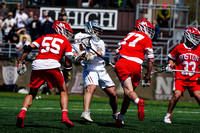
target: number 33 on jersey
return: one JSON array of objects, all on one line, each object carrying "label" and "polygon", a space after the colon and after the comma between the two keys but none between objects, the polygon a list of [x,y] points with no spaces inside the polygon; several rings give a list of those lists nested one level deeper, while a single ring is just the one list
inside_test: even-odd
[{"label": "number 33 on jersey", "polygon": [[37,55],[36,59],[54,59],[60,61],[62,59],[62,55],[71,55],[72,53],[72,48],[70,43],[68,42],[67,38],[62,35],[56,34],[49,34],[51,35],[43,36],[34,41],[33,44],[37,46],[39,49],[39,53],[41,53]]},{"label": "number 33 on jersey", "polygon": [[[199,71],[199,66],[200,50],[200,46],[196,46],[198,47],[192,49],[187,47],[184,43],[180,43],[182,44],[177,45],[172,52],[168,55],[171,59],[176,60],[176,68],[174,69],[178,70],[195,71]],[[199,77],[199,74],[184,72],[176,72],[175,77],[175,78],[179,78],[184,79],[190,78],[190,80],[194,80]]]}]

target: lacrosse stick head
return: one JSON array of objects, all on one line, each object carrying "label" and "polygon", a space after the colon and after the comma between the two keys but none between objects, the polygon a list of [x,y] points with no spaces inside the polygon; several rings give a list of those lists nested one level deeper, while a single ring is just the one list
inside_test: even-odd
[{"label": "lacrosse stick head", "polygon": [[153,66],[151,73],[151,75],[155,74],[156,73],[161,73],[165,71],[165,67],[161,67]]}]

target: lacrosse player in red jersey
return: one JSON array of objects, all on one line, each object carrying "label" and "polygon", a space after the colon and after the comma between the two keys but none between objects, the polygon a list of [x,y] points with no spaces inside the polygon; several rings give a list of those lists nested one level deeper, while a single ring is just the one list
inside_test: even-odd
[{"label": "lacrosse player in red jersey", "polygon": [[150,78],[150,74],[153,66],[154,56],[152,47],[152,43],[151,39],[153,38],[155,32],[154,28],[150,22],[145,19],[139,19],[136,21],[135,28],[136,30],[131,32],[119,43],[120,47],[118,48],[118,52],[117,61],[115,66],[115,70],[118,77],[120,81],[124,91],[124,97],[120,113],[117,118],[115,122],[116,126],[122,126],[123,118],[130,104],[130,101],[134,102],[138,107],[138,116],[140,121],[144,120],[145,115],[144,111],[145,103],[143,99],[139,99],[137,95],[134,90],[135,90],[141,78],[141,72],[143,60],[145,59],[145,54],[147,54],[148,62],[148,69],[146,74],[144,78],[144,84],[150,86],[151,83]]},{"label": "lacrosse player in red jersey", "polygon": [[[81,64],[83,67],[83,75],[85,88],[86,88],[84,96],[84,110],[81,115],[81,119],[82,118],[87,121],[92,122],[94,122],[93,121],[90,115],[90,111],[89,109],[92,98],[93,95],[97,86],[101,86],[100,87],[109,97],[109,102],[112,109],[112,115],[114,119],[116,119],[117,113],[117,105],[118,105],[117,101],[117,97],[115,89],[115,85],[114,83],[107,72],[105,68],[105,61],[99,56],[104,56],[105,54],[105,46],[104,41],[100,39],[100,35],[101,35],[103,31],[100,25],[95,21],[90,21],[85,24],[85,30],[86,34],[80,33],[76,34],[75,36],[75,40],[77,39],[76,37],[81,36],[78,38],[82,38],[81,44],[83,47],[85,52],[85,56],[81,62]],[[92,50],[94,50],[100,55],[98,55]],[[81,53],[83,52],[79,52],[77,53]],[[81,58],[80,54],[78,54]]]},{"label": "lacrosse player in red jersey", "polygon": [[[184,35],[186,39],[186,43],[182,43],[176,46],[173,50],[168,56],[169,57],[168,64],[166,68],[166,72],[172,72],[175,62],[175,70],[185,70],[181,72],[175,72],[174,84],[173,89],[174,93],[172,98],[169,103],[168,110],[166,115],[164,118],[164,122],[167,123],[171,123],[170,119],[172,115],[172,112],[175,106],[179,99],[182,95],[185,90],[188,89],[190,96],[195,97],[195,98],[199,105],[200,105],[200,94],[199,73],[195,73],[195,71],[199,72],[200,47],[199,45],[200,41],[200,33],[198,29],[193,27],[186,27],[184,31]],[[186,72],[189,71],[194,71],[194,73],[190,72]]]},{"label": "lacrosse player in red jersey", "polygon": [[[68,90],[65,84],[64,77],[69,75],[65,75],[72,69],[71,59],[72,53],[72,49],[71,45],[68,40],[71,39],[72,35],[72,30],[70,26],[66,23],[61,21],[55,21],[53,25],[53,29],[55,30],[55,34],[49,34],[41,37],[36,40],[26,47],[24,47],[24,51],[21,57],[21,58],[18,62],[18,74],[21,75],[25,73],[26,69],[25,60],[27,56],[32,50],[37,48],[39,49],[39,53],[36,57],[32,64],[32,70],[29,87],[30,87],[30,92],[25,98],[23,103],[23,107],[20,113],[18,114],[17,119],[17,127],[24,127],[24,121],[26,112],[31,105],[33,100],[38,92],[38,88],[45,82],[47,82],[47,85],[51,88],[55,87],[59,89],[60,93],[60,103],[62,111],[62,119],[61,121],[69,127],[73,127],[74,125],[68,118],[67,114],[68,110],[67,111],[68,105],[68,94],[67,90]],[[63,57],[64,55],[65,57],[65,62],[64,67],[63,73],[60,68],[61,66],[60,61]]]}]

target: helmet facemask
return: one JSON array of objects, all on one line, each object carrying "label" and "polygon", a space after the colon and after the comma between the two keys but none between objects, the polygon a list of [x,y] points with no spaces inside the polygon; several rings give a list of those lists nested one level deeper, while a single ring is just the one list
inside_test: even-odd
[{"label": "helmet facemask", "polygon": [[138,30],[143,32],[147,35],[148,35],[151,40],[154,36],[155,32],[155,30],[151,23],[145,19],[146,20],[142,20],[138,19],[135,26]]},{"label": "helmet facemask", "polygon": [[61,21],[55,21],[53,27],[54,30],[59,34],[63,35],[64,36],[69,40],[73,37],[71,36],[73,36],[71,27],[65,22]]},{"label": "helmet facemask", "polygon": [[186,28],[184,32],[185,36],[189,42],[190,41],[193,45],[197,46],[200,42],[200,34],[198,30],[199,29],[194,28],[196,29],[192,28]]},{"label": "helmet facemask", "polygon": [[86,23],[84,28],[85,28],[86,33],[90,34],[94,39],[98,41],[99,40],[101,39],[99,38],[103,31],[99,24],[95,21],[91,21]]}]

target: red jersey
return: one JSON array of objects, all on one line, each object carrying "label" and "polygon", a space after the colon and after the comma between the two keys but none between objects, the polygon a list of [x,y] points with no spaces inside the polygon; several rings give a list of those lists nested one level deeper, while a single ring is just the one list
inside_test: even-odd
[{"label": "red jersey", "polygon": [[62,35],[58,34],[48,34],[50,35],[43,36],[34,41],[33,44],[39,47],[39,53],[36,57],[35,60],[40,59],[54,59],[58,61],[60,61],[62,59],[63,55],[71,55],[72,51],[72,49],[71,45],[67,39],[67,38]]},{"label": "red jersey", "polygon": [[[183,43],[182,43],[178,45],[173,49],[173,51],[168,55],[171,59],[175,60],[175,69],[178,70],[195,71],[199,71],[199,66],[200,50],[200,46],[198,46],[192,49],[193,48],[189,48]],[[197,79],[199,76],[199,74],[184,72],[176,72],[175,75],[175,79],[188,80],[197,80]]]},{"label": "red jersey", "polygon": [[129,60],[135,61],[136,62],[140,64],[142,64],[144,59],[145,59],[145,54],[147,53],[149,57],[147,58],[153,58],[152,42],[150,38],[144,33],[139,31],[131,31],[119,44],[121,45],[121,49],[120,47],[119,52],[122,56],[123,57]]}]

